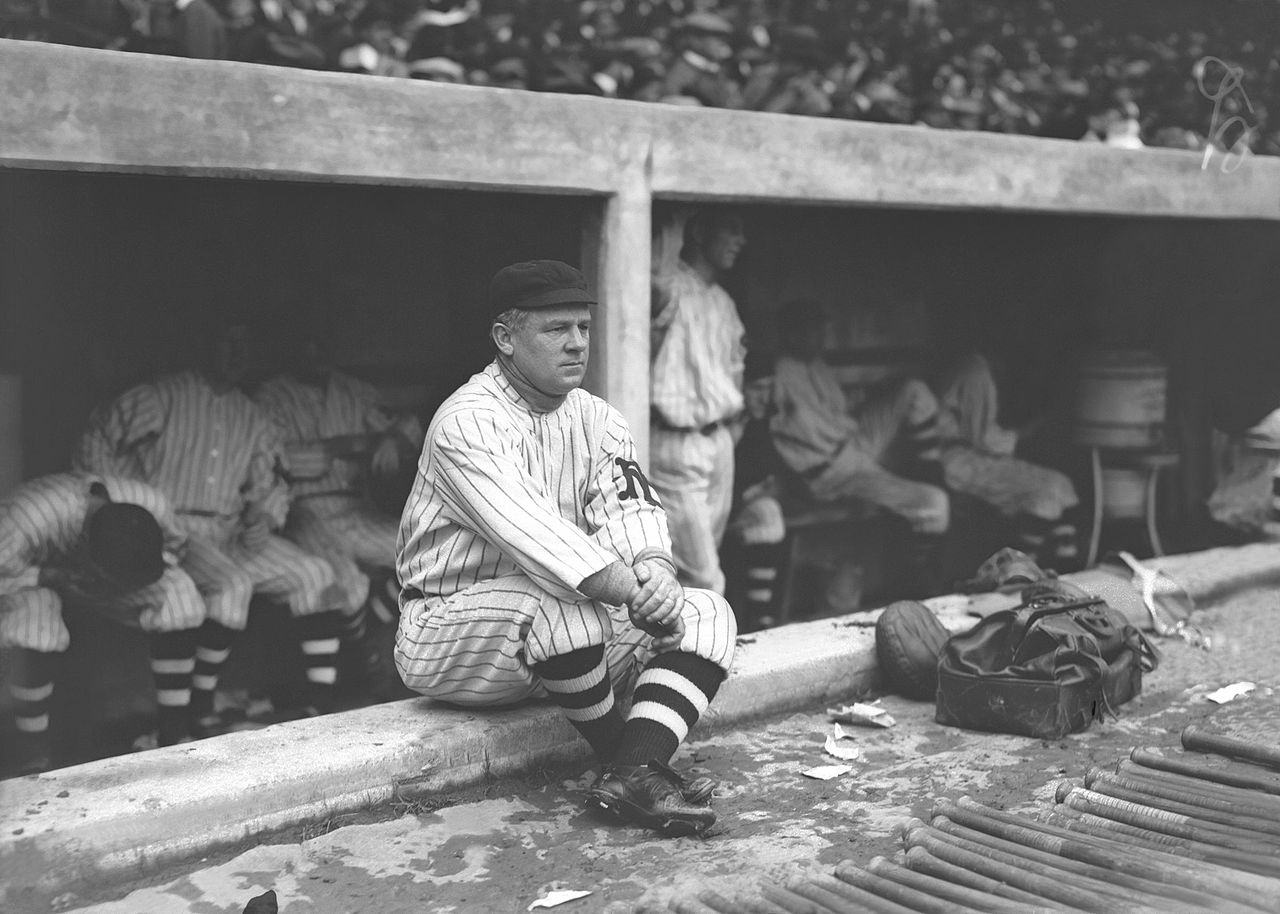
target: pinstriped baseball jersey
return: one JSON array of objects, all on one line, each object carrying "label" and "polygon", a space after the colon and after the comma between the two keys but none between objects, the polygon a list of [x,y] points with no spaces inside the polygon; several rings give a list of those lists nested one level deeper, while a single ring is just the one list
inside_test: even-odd
[{"label": "pinstriped baseball jersey", "polygon": [[74,562],[74,553],[82,542],[91,484],[102,483],[112,501],[139,505],[152,514],[163,531],[166,556],[172,565],[187,540],[178,528],[165,497],[157,489],[136,480],[80,473],[64,473],[40,477],[24,483],[0,501],[0,593],[6,592],[6,581],[11,585],[21,578],[28,587],[35,583],[26,581],[29,572],[40,567]]},{"label": "pinstriped baseball jersey", "polygon": [[397,568],[401,585],[431,597],[447,597],[479,582],[522,572],[553,596],[581,601],[577,587],[583,579],[620,559],[630,565],[644,549],[670,550],[664,512],[635,461],[635,447],[624,419],[604,401],[580,389],[572,391],[558,408],[550,412],[535,411],[508,383],[495,360],[442,404],[429,427],[414,486],[402,516],[397,546]]},{"label": "pinstriped baseball jersey", "polygon": [[[110,405],[95,412],[88,429],[80,441],[73,462],[77,469],[140,478],[164,492],[176,512],[205,512],[226,516],[237,516],[246,504],[263,502],[280,486],[275,467],[281,458],[279,434],[272,422],[244,393],[235,389],[222,393],[216,392],[198,372],[184,372],[132,388]],[[282,502],[276,512],[282,515]]]},{"label": "pinstriped baseball jersey", "polygon": [[[384,406],[381,393],[372,385],[339,372],[331,372],[324,387],[283,376],[272,379],[262,386],[255,398],[277,425],[286,442],[308,442],[344,435],[381,433],[397,427],[409,440],[416,441],[421,437],[421,427],[414,417],[396,420]],[[361,470],[355,462],[335,459],[320,478],[296,480],[291,487],[295,496],[355,490]]]},{"label": "pinstriped baseball jersey", "polygon": [[653,327],[660,341],[653,350],[651,404],[670,425],[682,428],[696,428],[736,416],[743,408],[742,382],[745,354],[745,331],[732,298],[717,284],[707,282],[687,264],[680,260],[670,284],[671,296],[669,303],[654,319]]}]

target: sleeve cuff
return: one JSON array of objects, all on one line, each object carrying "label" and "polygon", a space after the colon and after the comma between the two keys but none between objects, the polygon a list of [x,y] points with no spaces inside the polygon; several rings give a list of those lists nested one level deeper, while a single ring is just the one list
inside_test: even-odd
[{"label": "sleeve cuff", "polygon": [[647,547],[637,553],[632,563],[632,567],[646,560],[656,560],[666,565],[674,576],[678,573],[673,558],[669,553],[662,549],[657,547]]}]

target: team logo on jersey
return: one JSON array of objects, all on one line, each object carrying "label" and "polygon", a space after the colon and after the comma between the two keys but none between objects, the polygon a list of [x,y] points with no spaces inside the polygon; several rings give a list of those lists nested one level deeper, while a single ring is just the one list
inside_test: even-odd
[{"label": "team logo on jersey", "polygon": [[619,500],[640,498],[642,491],[644,500],[651,505],[657,506],[659,503],[652,490],[651,485],[636,461],[620,458],[616,458],[614,462],[621,470],[626,482],[626,488],[619,493]]}]

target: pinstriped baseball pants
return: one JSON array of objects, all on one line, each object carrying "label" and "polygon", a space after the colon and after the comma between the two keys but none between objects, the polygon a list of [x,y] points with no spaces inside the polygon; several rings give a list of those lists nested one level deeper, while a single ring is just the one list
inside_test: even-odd
[{"label": "pinstriped baseball pants", "polygon": [[309,552],[324,559],[332,567],[336,582],[347,598],[343,609],[348,615],[356,613],[368,598],[370,580],[359,565],[376,568],[394,568],[398,519],[383,515],[359,499],[345,496],[316,496],[301,498],[292,505],[284,532],[285,536]]},{"label": "pinstriped baseball pants", "polygon": [[[505,705],[545,694],[530,665],[582,648],[603,644],[613,686],[621,696],[629,693],[642,669],[652,656],[651,637],[632,626],[626,609],[587,600],[573,602],[550,595],[521,573],[478,583],[445,599],[409,599],[402,603],[395,650],[395,662],[405,685],[419,693],[460,705],[483,706]],[[687,632],[678,650],[706,658],[728,672],[735,652],[736,624],[733,611],[720,595],[704,590],[687,589],[682,617]]]},{"label": "pinstriped baseball pants", "polygon": [[180,517],[179,522],[190,537],[181,568],[189,574],[204,597],[209,620],[238,631],[246,628],[252,594],[258,593],[286,603],[293,616],[302,616],[337,609],[337,602],[328,591],[334,582],[334,573],[326,561],[303,551],[300,547],[278,536],[268,536],[260,547],[249,550],[236,539],[237,526],[216,518]]},{"label": "pinstriped baseball pants", "polygon": [[666,512],[673,554],[682,584],[723,594],[725,579],[719,557],[719,546],[723,539],[732,503],[734,471],[734,440],[727,428],[721,427],[706,435],[696,432],[675,432],[652,426],[650,443],[650,480]]},{"label": "pinstriped baseball pants", "polygon": [[[187,630],[198,627],[205,618],[204,602],[191,578],[178,568],[168,568],[158,582],[124,595],[102,600],[82,600],[84,605],[118,622],[150,633]],[[70,635],[62,617],[62,598],[54,590],[34,585],[34,579],[31,585],[0,595],[0,647],[15,647],[44,652],[59,652],[67,650],[70,644]]]}]

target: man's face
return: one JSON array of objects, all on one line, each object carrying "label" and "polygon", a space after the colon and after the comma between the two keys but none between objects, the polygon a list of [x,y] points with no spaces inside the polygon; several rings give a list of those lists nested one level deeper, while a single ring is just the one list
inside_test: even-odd
[{"label": "man's face", "polygon": [[773,397],[774,381],[773,376],[765,376],[748,381],[744,387],[744,401],[745,409],[749,417],[753,419],[764,419],[770,414]]},{"label": "man's face", "polygon": [[214,371],[218,378],[235,387],[247,381],[251,366],[250,332],[247,326],[235,325],[224,330],[217,342],[214,354]]},{"label": "man's face", "polygon": [[746,238],[741,221],[736,217],[726,217],[715,220],[704,232],[700,245],[702,254],[711,265],[722,272],[731,270],[746,242]]},{"label": "man's face", "polygon": [[563,396],[581,385],[588,361],[591,318],[588,305],[578,304],[532,310],[520,327],[510,329],[511,362],[524,378],[538,390],[554,396]]}]

